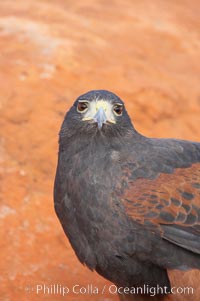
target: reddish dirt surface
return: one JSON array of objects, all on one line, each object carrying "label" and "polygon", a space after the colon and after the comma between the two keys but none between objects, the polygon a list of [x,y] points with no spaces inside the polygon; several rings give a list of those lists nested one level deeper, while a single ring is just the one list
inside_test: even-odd
[{"label": "reddish dirt surface", "polygon": [[[128,0],[120,1],[88,0],[84,1],[58,0],[46,1],[32,0],[0,1],[0,51],[1,163],[2,178],[0,212],[0,230],[1,272],[0,277],[1,293],[0,300],[41,301],[72,300],[115,301],[118,297],[108,293],[107,289],[110,283],[81,265],[75,256],[54,213],[52,193],[57,157],[57,135],[64,115],[77,96],[91,89],[108,89],[118,94],[126,103],[127,108],[137,129],[144,134],[153,137],[174,137],[200,141],[200,87],[199,83],[200,73],[200,25],[199,20],[200,2],[193,0],[170,1],[148,0],[134,1]],[[70,293],[64,297],[58,294],[36,293],[36,286],[42,284],[47,286],[59,284],[69,287]],[[199,286],[199,274],[178,272],[174,279],[174,284]],[[82,286],[90,284],[100,289],[107,284],[105,294],[76,294],[71,291],[75,284]],[[179,300],[178,295],[172,300]]]}]

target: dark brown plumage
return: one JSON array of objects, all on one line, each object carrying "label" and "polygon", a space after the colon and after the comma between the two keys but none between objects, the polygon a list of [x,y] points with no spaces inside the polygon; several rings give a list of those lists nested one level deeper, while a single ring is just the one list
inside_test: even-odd
[{"label": "dark brown plumage", "polygon": [[170,292],[170,281],[167,273],[167,269],[175,269],[186,270],[192,268],[200,269],[200,143],[171,139],[152,139],[144,137],[134,129],[123,103],[116,95],[107,91],[91,91],[79,97],[65,117],[60,133],[59,154],[54,193],[55,209],[62,226],[72,245],[80,261],[114,283],[118,286],[131,287],[146,285],[153,287],[166,287],[164,294]]}]

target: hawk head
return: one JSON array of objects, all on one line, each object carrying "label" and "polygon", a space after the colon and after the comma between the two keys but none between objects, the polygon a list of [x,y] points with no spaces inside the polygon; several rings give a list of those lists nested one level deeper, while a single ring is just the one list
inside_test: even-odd
[{"label": "hawk head", "polygon": [[[115,136],[120,135],[124,136],[131,130],[133,130],[133,126],[125,108],[123,101],[119,97],[113,93],[105,90],[94,90],[86,93],[78,97],[69,111],[66,116],[65,120],[63,124],[63,130],[68,128],[75,130],[80,133],[90,133],[91,135],[100,133],[101,134],[107,135],[111,134]],[[61,132],[62,135],[62,129]]]}]

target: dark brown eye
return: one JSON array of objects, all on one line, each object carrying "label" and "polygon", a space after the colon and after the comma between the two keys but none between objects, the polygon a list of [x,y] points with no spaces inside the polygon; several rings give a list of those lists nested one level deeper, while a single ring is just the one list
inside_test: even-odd
[{"label": "dark brown eye", "polygon": [[86,102],[79,102],[77,108],[78,112],[82,112],[81,113],[87,110],[88,108],[88,103]]},{"label": "dark brown eye", "polygon": [[119,104],[114,105],[114,108],[113,108],[115,115],[119,116],[122,115],[123,109],[123,105]]}]

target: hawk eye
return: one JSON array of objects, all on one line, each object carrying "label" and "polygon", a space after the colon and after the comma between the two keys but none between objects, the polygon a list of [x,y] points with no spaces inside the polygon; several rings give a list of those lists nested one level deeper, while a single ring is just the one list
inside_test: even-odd
[{"label": "hawk eye", "polygon": [[77,107],[77,111],[81,113],[86,111],[88,108],[88,102],[79,102]]},{"label": "hawk eye", "polygon": [[113,108],[115,115],[120,116],[122,115],[123,109],[123,105],[121,104],[117,104],[113,106],[115,107]]}]

